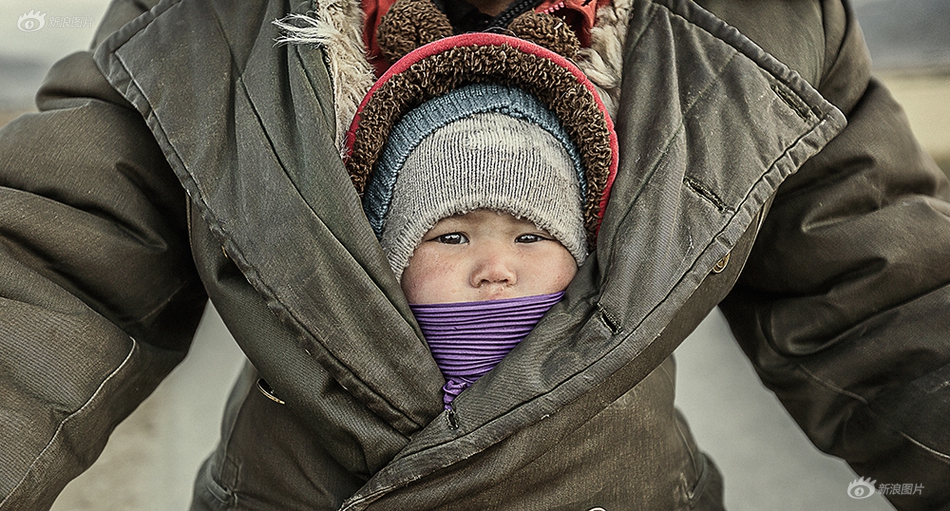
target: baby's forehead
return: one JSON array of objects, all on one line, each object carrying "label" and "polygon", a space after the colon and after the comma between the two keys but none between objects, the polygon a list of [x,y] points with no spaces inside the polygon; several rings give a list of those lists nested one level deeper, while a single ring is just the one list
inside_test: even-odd
[{"label": "baby's forehead", "polygon": [[538,229],[540,229],[535,222],[508,211],[490,208],[483,208],[465,212],[456,213],[445,217],[438,221],[437,224],[479,223],[500,222],[512,225],[529,226]]}]

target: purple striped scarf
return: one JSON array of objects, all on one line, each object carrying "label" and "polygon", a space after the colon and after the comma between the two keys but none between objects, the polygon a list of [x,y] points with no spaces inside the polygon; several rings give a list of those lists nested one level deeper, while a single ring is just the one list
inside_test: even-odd
[{"label": "purple striped scarf", "polygon": [[410,305],[421,328],[432,355],[447,381],[443,388],[445,405],[447,409],[458,394],[496,366],[518,343],[526,337],[549,309],[561,299],[564,292],[552,294],[506,299],[484,301]]}]

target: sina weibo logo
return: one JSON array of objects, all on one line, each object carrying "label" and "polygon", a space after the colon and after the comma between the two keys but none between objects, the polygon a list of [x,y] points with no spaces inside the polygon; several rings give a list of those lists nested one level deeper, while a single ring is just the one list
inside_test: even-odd
[{"label": "sina weibo logo", "polygon": [[16,26],[22,31],[27,32],[33,32],[41,29],[46,25],[45,20],[46,14],[31,10],[27,13],[20,15]]},{"label": "sina weibo logo", "polygon": [[854,499],[863,499],[869,497],[875,493],[875,481],[869,478],[865,479],[864,477],[857,479],[849,484],[847,491],[848,496]]}]

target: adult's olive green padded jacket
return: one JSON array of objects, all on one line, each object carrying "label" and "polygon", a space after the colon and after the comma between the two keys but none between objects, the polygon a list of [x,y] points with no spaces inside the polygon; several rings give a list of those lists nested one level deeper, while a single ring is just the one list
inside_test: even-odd
[{"label": "adult's olive green padded jacket", "polygon": [[[950,228],[947,183],[913,140],[897,105],[868,74],[869,61],[856,23],[839,1],[706,1],[634,0],[623,52],[622,91],[616,121],[621,147],[620,170],[596,248],[561,302],[505,361],[443,411],[439,391],[443,382],[364,216],[334,145],[334,99],[322,47],[276,44],[272,20],[313,7],[274,1],[161,1],[157,6],[114,0],[93,51],[69,55],[52,69],[36,101],[41,112],[21,117],[0,131],[0,496],[0,510],[46,509],[66,482],[94,461],[111,431],[183,357],[208,296],[253,364],[235,388],[224,423],[222,445],[201,472],[196,509],[716,509],[717,477],[673,411],[671,350],[719,303],[756,369],[819,448],[847,459],[859,474],[884,482],[920,482],[926,493],[892,498],[901,509],[942,509],[950,503]],[[286,404],[271,402],[251,387],[260,374]]]}]

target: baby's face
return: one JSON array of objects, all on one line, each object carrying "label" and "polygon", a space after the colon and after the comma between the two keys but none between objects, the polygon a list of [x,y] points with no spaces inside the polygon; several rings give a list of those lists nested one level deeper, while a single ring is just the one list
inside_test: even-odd
[{"label": "baby's face", "polygon": [[401,285],[410,303],[421,304],[477,301],[520,297],[554,293],[564,290],[577,272],[576,262],[566,248],[550,235],[529,221],[516,218],[510,214],[487,210],[478,210],[466,214],[446,218],[437,223],[424,237],[412,256],[402,277]]}]

